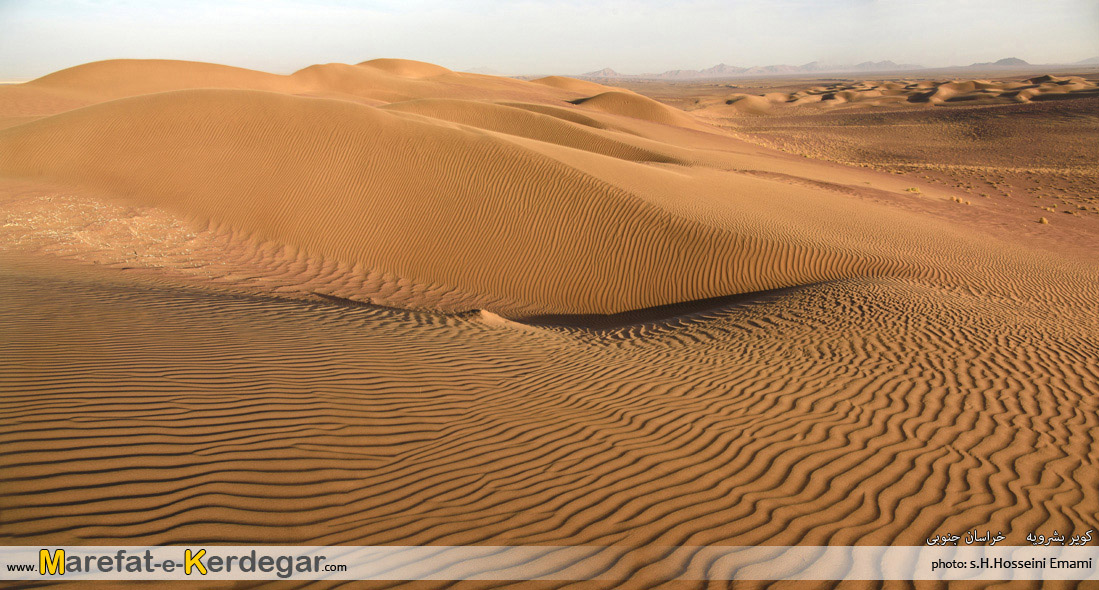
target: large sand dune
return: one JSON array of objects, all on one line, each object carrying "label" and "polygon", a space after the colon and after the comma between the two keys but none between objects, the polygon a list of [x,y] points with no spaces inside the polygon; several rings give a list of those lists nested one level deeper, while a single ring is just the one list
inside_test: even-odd
[{"label": "large sand dune", "polygon": [[557,101],[562,93],[572,98],[583,97],[585,93],[568,91],[508,78],[454,72],[441,67],[409,60],[381,59],[355,65],[334,63],[313,65],[285,76],[215,64],[170,60],[111,60],[75,66],[19,85],[0,86],[0,112],[7,116],[23,112],[34,114],[51,114],[80,105],[92,104],[106,100],[174,90],[210,88],[263,90],[293,94],[336,97],[374,103],[435,97],[489,99],[504,96],[543,102]]},{"label": "large sand dune", "polygon": [[[431,99],[393,103],[382,109],[354,102],[249,90],[203,89],[162,92],[103,102],[0,131],[0,172],[13,178],[58,183],[139,205],[163,208],[210,227],[285,246],[287,250],[363,271],[387,273],[446,296],[451,303],[515,313],[606,313],[850,277],[913,270],[901,248],[886,242],[879,213],[870,205],[854,219],[820,201],[820,192],[784,183],[778,196],[773,182],[753,176],[712,174],[725,161],[713,155],[695,171],[689,146],[670,145],[509,106],[484,102]],[[626,93],[603,93],[583,102],[657,128],[682,125],[690,116],[646,98]],[[851,240],[851,233],[861,226],[883,240]],[[445,75],[437,71],[400,66],[398,73]],[[675,204],[687,193],[698,193],[690,204]],[[676,164],[675,169],[650,167],[652,163]],[[350,297],[370,301],[372,292]],[[242,73],[241,86],[254,81]]]},{"label": "large sand dune", "polygon": [[[715,140],[727,151],[750,147],[710,133],[689,115],[633,93],[607,91],[583,100],[558,95],[555,110],[574,102],[581,117],[610,117],[601,129],[545,111],[483,101],[425,98],[374,107],[359,101],[300,96],[302,88],[376,98],[411,83],[451,76],[450,71],[425,64],[390,60],[353,66],[333,64],[308,68],[286,78],[206,64],[105,62],[54,74],[30,83],[90,96],[92,80],[164,64],[167,74],[111,86],[112,95],[157,91],[99,103],[0,130],[0,173],[12,178],[58,184],[135,205],[162,208],[204,227],[282,246],[287,253],[347,269],[338,283],[355,282],[356,276],[379,272],[435,296],[409,301],[341,289],[339,296],[394,305],[454,310],[481,307],[512,314],[608,313],[851,277],[918,276],[969,271],[956,265],[959,251],[980,246],[943,231],[934,237],[921,219],[907,219],[874,203],[854,203],[820,187],[826,171],[805,163],[791,164],[759,150],[739,158],[713,149]],[[615,130],[626,119],[649,138]],[[160,91],[166,88],[217,86],[232,87]],[[540,86],[511,79],[498,85]],[[479,77],[467,86],[484,89]]]},{"label": "large sand dune", "polygon": [[[399,117],[365,105],[247,91],[206,90],[156,94],[92,106],[4,131],[0,156],[4,174],[68,184],[119,197],[135,204],[167,208],[219,228],[235,230],[259,240],[277,242],[322,258],[393,274],[423,285],[443,285],[532,311],[607,312],[818,281],[838,274],[873,271],[883,263],[836,247],[830,264],[820,264],[821,255],[798,255],[798,241],[827,229],[791,227],[774,237],[745,235],[677,216],[626,190],[531,149],[482,132]],[[750,209],[737,214],[755,217]]]},{"label": "large sand dune", "polygon": [[[164,61],[101,61],[0,90],[0,347],[1,535],[6,543],[615,544],[623,546],[745,544],[920,544],[940,530],[1022,531],[1099,529],[1096,402],[1099,392],[1096,243],[1052,233],[1058,227],[985,209],[962,216],[969,193],[921,178],[816,160],[742,141],[737,129],[634,93],[566,79],[519,80],[458,73],[420,61],[374,60],[357,65],[324,63],[284,76],[207,64]],[[605,566],[637,587],[658,585],[686,564],[651,566],[625,560]],[[974,86],[922,88],[920,92],[980,92]],[[770,109],[753,98],[743,109]]]}]

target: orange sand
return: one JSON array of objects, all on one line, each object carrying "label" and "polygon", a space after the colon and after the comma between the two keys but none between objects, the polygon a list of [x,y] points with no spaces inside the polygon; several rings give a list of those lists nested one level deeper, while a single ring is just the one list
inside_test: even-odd
[{"label": "orange sand", "polygon": [[[406,59],[319,65],[281,76],[209,64],[129,59],[89,64],[0,90],[0,260],[3,441],[0,540],[6,544],[60,543],[545,544],[917,544],[941,529],[1076,530],[1099,528],[1099,466],[1095,456],[1099,391],[1099,268],[1096,243],[1060,248],[1049,226],[996,213],[964,218],[942,213],[970,194],[929,181],[782,152],[753,143],[718,111],[683,111],[633,92],[560,77],[526,81],[462,73]],[[770,113],[781,97],[744,96],[730,106]],[[946,96],[982,90],[972,82],[922,90]],[[639,571],[634,585],[654,586],[663,572]]]}]

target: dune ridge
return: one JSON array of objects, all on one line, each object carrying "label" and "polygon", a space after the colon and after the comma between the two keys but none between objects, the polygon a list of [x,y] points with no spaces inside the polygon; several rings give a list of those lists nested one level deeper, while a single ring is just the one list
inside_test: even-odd
[{"label": "dune ridge", "polygon": [[416,60],[385,58],[378,58],[358,63],[358,65],[379,70],[394,75],[407,78],[426,78],[454,73],[452,70],[433,64]]},{"label": "dune ridge", "polygon": [[258,90],[355,100],[373,104],[422,98],[494,99],[503,96],[530,102],[552,103],[560,101],[563,94],[569,98],[576,98],[576,92],[516,79],[456,72],[431,64],[411,60],[389,59],[368,60],[357,65],[336,63],[311,65],[287,75],[282,75],[210,63],[152,59],[115,59],[79,65],[20,84],[0,86],[0,113],[48,115],[104,101],[167,91],[210,88]]}]

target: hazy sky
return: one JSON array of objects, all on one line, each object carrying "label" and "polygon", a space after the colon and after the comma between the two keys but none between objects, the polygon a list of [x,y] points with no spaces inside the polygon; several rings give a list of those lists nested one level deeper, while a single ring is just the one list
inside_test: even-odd
[{"label": "hazy sky", "polygon": [[1099,56],[1099,0],[849,0],[707,1],[526,0],[516,2],[400,0],[365,1],[275,0],[236,2],[228,0],[126,1],[0,0],[0,78],[36,77],[72,65],[109,58],[164,58],[208,61],[285,73],[316,63],[337,62],[353,63],[377,57],[400,57],[428,61],[455,69],[488,68],[504,74],[581,73],[609,66],[623,73],[655,72],[678,68],[703,68],[722,62],[733,65],[800,64],[816,60],[834,63],[886,60],[932,66],[961,65],[1013,56],[1035,63],[1064,63]]}]

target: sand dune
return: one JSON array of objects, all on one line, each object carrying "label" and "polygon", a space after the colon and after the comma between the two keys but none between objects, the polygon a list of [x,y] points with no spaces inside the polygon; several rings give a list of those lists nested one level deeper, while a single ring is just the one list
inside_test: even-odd
[{"label": "sand dune", "polygon": [[[535,138],[556,135],[555,143],[519,143],[517,138],[402,116],[356,103],[238,90],[192,90],[156,94],[108,102],[0,131],[0,173],[17,178],[58,183],[120,198],[131,204],[161,207],[221,231],[230,231],[348,267],[391,274],[474,307],[517,313],[607,313],[704,298],[900,270],[907,266],[898,248],[834,237],[836,218],[808,218],[777,212],[773,203],[754,204],[740,197],[743,208],[709,212],[667,203],[670,190],[767,190],[767,182],[740,176],[698,181],[618,159],[672,162],[677,160],[581,126],[504,106],[430,102],[395,107],[429,112],[447,108],[454,118],[497,128],[510,125]],[[796,201],[813,208],[814,192],[784,185],[786,208]],[[753,227],[779,227],[777,232],[758,233]],[[620,166],[601,160],[609,152]]]},{"label": "sand dune", "polygon": [[560,145],[627,160],[672,163],[683,163],[667,153],[672,151],[667,145],[612,133],[601,133],[553,116],[513,106],[471,101],[462,101],[443,99],[424,99],[387,104],[382,107],[387,110],[420,114],[433,118],[460,123],[483,129]]},{"label": "sand dune", "polygon": [[725,101],[727,105],[732,105],[737,112],[751,114],[763,114],[771,109],[773,102],[762,96],[754,96],[742,93],[738,93],[732,95]]},{"label": "sand dune", "polygon": [[[759,95],[736,93],[723,98],[704,100],[694,112],[698,115],[722,116],[728,114],[742,114],[757,115],[782,112],[786,108],[779,108],[773,111],[771,107],[807,106],[824,109],[891,106],[900,107],[912,107],[932,105],[983,105],[1025,103],[1034,100],[1038,101],[1089,97],[1099,94],[1099,86],[1081,77],[1075,76],[1059,77],[1046,75],[1018,81],[1003,80],[899,81],[883,80],[835,83],[825,86],[817,86],[792,92],[775,92]],[[734,109],[726,109],[723,105],[732,105]]]},{"label": "sand dune", "polygon": [[590,96],[604,92],[611,91],[621,91],[619,89],[589,81],[560,76],[548,76],[531,80],[531,82],[573,92],[584,94]]},{"label": "sand dune", "polygon": [[[1038,223],[1029,206],[1018,216],[928,177],[812,159],[793,141],[776,150],[740,138],[789,133],[791,104],[905,102],[900,120],[866,117],[856,108],[805,110],[821,129],[840,129],[816,137],[846,155],[887,151],[911,165],[1010,167],[1027,153],[1015,142],[1086,117],[1035,96],[1089,97],[1090,83],[1069,78],[931,83],[890,81],[730,96],[723,86],[688,112],[638,94],[560,78],[527,81],[461,73],[406,59],[317,65],[283,76],[206,64],[136,60],[89,64],[0,90],[0,413],[1,535],[7,544],[587,544],[629,547],[776,544],[920,544],[941,530],[1004,530],[1020,546],[1026,531],[1099,529],[1099,471],[1095,459],[1099,390],[1099,269],[1093,230]],[[699,563],[689,554],[656,566],[624,558],[605,565],[609,580],[592,587],[655,587]],[[925,120],[957,109],[932,108],[934,94],[945,104],[1011,100],[990,115],[1017,126],[998,128],[975,116]],[[950,151],[943,140],[974,128],[1013,153]],[[1087,179],[1093,142],[1064,140],[1053,155]],[[876,130],[873,122],[908,123],[906,134]],[[923,138],[906,152],[896,147],[902,136]]]},{"label": "sand dune", "polygon": [[[51,114],[107,100],[175,90],[212,88],[260,90],[293,94],[355,99],[373,104],[423,98],[510,99],[530,102],[559,103],[563,91],[549,86],[515,79],[454,72],[438,66],[410,60],[388,59],[371,60],[357,65],[341,64],[319,64],[303,68],[289,75],[280,75],[215,64],[172,60],[127,60],[98,61],[73,67],[22,84],[0,86],[0,118],[24,112],[28,114]],[[564,91],[571,99],[576,93]]]},{"label": "sand dune", "polygon": [[[105,62],[68,70],[28,83],[90,96],[94,76],[118,77],[132,70],[164,65],[161,75],[112,86],[114,93],[130,94],[153,87],[219,84],[236,88],[162,91],[103,102],[0,130],[0,174],[26,182],[44,182],[133,205],[163,209],[209,231],[227,233],[328,270],[328,286],[304,274],[301,281],[335,296],[390,305],[454,311],[481,308],[512,315],[610,313],[854,277],[974,275],[958,257],[983,248],[960,233],[876,205],[835,196],[899,190],[897,180],[871,179],[880,189],[848,188],[825,181],[837,171],[776,156],[723,136],[686,113],[633,93],[611,91],[576,100],[558,94],[554,104],[516,102],[505,92],[494,102],[463,99],[420,98],[370,106],[362,97],[404,97],[407,85],[442,79],[480,91],[493,86],[554,89],[515,80],[488,82],[417,61],[377,60],[358,65],[325,64],[280,77],[208,64]],[[284,88],[279,92],[239,89],[262,84]],[[270,274],[287,264],[272,259],[263,265]],[[777,93],[743,100],[779,103]],[[951,93],[973,90],[973,84],[945,86]],[[315,97],[322,87],[325,95],[352,97],[347,100]]]},{"label": "sand dune", "polygon": [[375,69],[394,75],[407,78],[428,78],[445,74],[455,73],[450,70],[437,65],[419,61],[403,59],[381,58],[362,62],[357,65]]},{"label": "sand dune", "polygon": [[278,91],[289,91],[293,88],[286,83],[285,77],[268,73],[215,64],[169,60],[124,60],[101,61],[68,68],[28,82],[22,86],[27,88],[48,90],[89,101],[97,102],[142,94],[193,88],[241,88]]},{"label": "sand dune", "polygon": [[183,91],[109,102],[7,130],[0,151],[4,175],[67,183],[119,196],[137,204],[165,207],[216,226],[299,248],[316,256],[394,273],[424,285],[442,285],[523,309],[570,312],[607,311],[721,294],[721,290],[757,290],[782,279],[750,262],[721,261],[695,256],[697,241],[727,243],[723,256],[733,256],[735,236],[668,215],[617,187],[490,135],[404,119],[367,106],[249,91]]},{"label": "sand dune", "polygon": [[637,135],[636,132],[618,122],[618,124],[606,117],[600,117],[596,114],[580,112],[576,109],[546,104],[536,104],[517,102],[501,101],[500,104],[544,114],[589,127],[625,132]]},{"label": "sand dune", "polygon": [[646,97],[626,92],[614,90],[605,92],[589,97],[572,101],[574,104],[604,112],[669,125],[695,127],[699,124],[681,112]]}]

